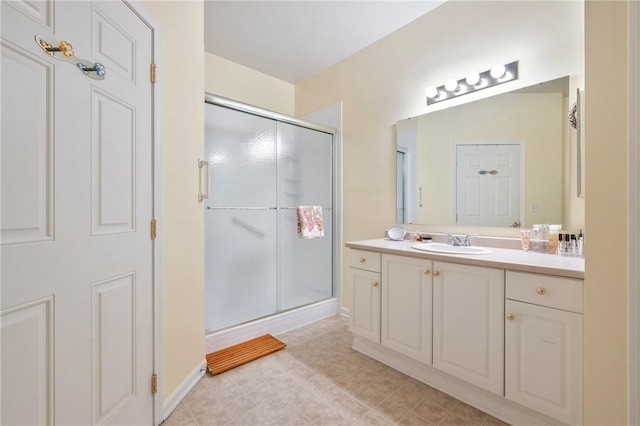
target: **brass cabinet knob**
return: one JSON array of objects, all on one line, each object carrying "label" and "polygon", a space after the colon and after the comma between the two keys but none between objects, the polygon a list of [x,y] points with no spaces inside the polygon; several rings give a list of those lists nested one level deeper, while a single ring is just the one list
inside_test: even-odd
[{"label": "brass cabinet knob", "polygon": [[436,270],[433,271],[433,276],[439,276],[440,274],[440,272]]},{"label": "brass cabinet knob", "polygon": [[366,261],[367,260],[363,257],[362,257],[359,259],[360,263],[365,263]]},{"label": "brass cabinet knob", "polygon": [[431,271],[427,268],[425,268],[424,270],[423,268],[423,273],[424,275],[428,275],[430,272]]},{"label": "brass cabinet knob", "polygon": [[376,287],[380,284],[377,282],[373,282],[372,285],[374,287]]},{"label": "brass cabinet knob", "polygon": [[508,320],[513,321],[515,319],[515,315],[511,313],[507,313],[506,317],[507,319]]},{"label": "brass cabinet knob", "polygon": [[546,291],[543,287],[539,287],[536,289],[536,293],[540,295],[544,295],[546,292]]}]

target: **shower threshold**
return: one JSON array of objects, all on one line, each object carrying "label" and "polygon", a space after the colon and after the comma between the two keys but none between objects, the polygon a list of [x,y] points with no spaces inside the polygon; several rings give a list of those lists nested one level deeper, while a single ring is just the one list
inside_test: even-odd
[{"label": "shower threshold", "polygon": [[260,318],[238,324],[207,332],[206,337],[206,353],[208,353],[222,349],[265,334],[270,334],[275,335],[302,326],[329,316],[338,314],[338,299],[334,297],[325,300],[298,307]]}]

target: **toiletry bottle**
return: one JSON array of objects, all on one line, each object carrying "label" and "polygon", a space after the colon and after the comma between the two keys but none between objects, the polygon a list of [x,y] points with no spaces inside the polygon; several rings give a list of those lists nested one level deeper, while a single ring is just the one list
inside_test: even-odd
[{"label": "toiletry bottle", "polygon": [[564,255],[564,235],[566,234],[560,233],[559,233],[558,237],[558,241],[557,254],[561,256]]},{"label": "toiletry bottle", "polygon": [[584,255],[584,235],[582,231],[582,229],[580,229],[577,239],[577,248],[578,256],[583,257]]},{"label": "toiletry bottle", "polygon": [[521,240],[522,248],[525,252],[530,250],[530,246],[531,230],[529,229],[521,229]]},{"label": "toiletry bottle", "polygon": [[539,251],[540,241],[540,225],[538,224],[534,224],[532,228],[531,237],[531,242],[530,247],[532,252],[537,252]]},{"label": "toiletry bottle", "polygon": [[571,234],[570,238],[570,247],[569,252],[571,256],[576,256],[577,254],[577,239],[575,234]]},{"label": "toiletry bottle", "polygon": [[548,252],[550,254],[556,254],[559,242],[559,232],[562,226],[560,225],[549,225],[549,229]]},{"label": "toiletry bottle", "polygon": [[548,253],[549,237],[549,225],[547,224],[542,224],[540,227],[540,240],[539,251],[542,253]]}]

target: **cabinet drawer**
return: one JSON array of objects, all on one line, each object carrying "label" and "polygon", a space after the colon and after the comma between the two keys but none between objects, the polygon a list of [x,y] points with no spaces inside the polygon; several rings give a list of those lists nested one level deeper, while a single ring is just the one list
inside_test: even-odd
[{"label": "cabinet drawer", "polygon": [[548,276],[530,273],[506,271],[506,298],[512,300],[520,301],[579,313],[583,313],[583,280]]},{"label": "cabinet drawer", "polygon": [[374,272],[380,272],[381,268],[381,253],[362,250],[356,249],[350,249],[350,267],[352,267],[367,270]]}]

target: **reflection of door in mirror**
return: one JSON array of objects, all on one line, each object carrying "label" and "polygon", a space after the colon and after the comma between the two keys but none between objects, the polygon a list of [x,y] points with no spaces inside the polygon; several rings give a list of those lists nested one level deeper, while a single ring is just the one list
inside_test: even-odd
[{"label": "reflection of door in mirror", "polygon": [[583,224],[583,209],[570,197],[569,178],[575,168],[575,138],[572,148],[568,123],[566,117],[570,101],[569,77],[563,78],[431,112],[397,122],[397,146],[409,148],[407,156],[404,195],[406,202],[404,223],[424,224],[442,226],[464,225],[455,219],[455,161],[453,145],[455,141],[493,144],[497,141],[527,141],[521,146],[522,172],[520,199],[520,217],[497,225],[479,221],[471,227],[510,227],[515,223],[525,228],[530,227],[535,223],[560,223],[564,225]]},{"label": "reflection of door in mirror", "polygon": [[452,198],[455,204],[453,208],[454,216],[452,222],[459,226],[481,226],[508,227],[515,223],[523,223],[524,210],[522,206],[524,182],[522,159],[523,148],[521,143],[503,142],[480,143],[464,143],[456,142],[455,147],[454,187],[455,194]]},{"label": "reflection of door in mirror", "polygon": [[397,164],[396,167],[397,174],[396,179],[397,186],[396,191],[397,196],[396,217],[396,223],[403,223],[407,222],[406,211],[407,204],[406,199],[406,149],[398,148],[396,155]]}]

